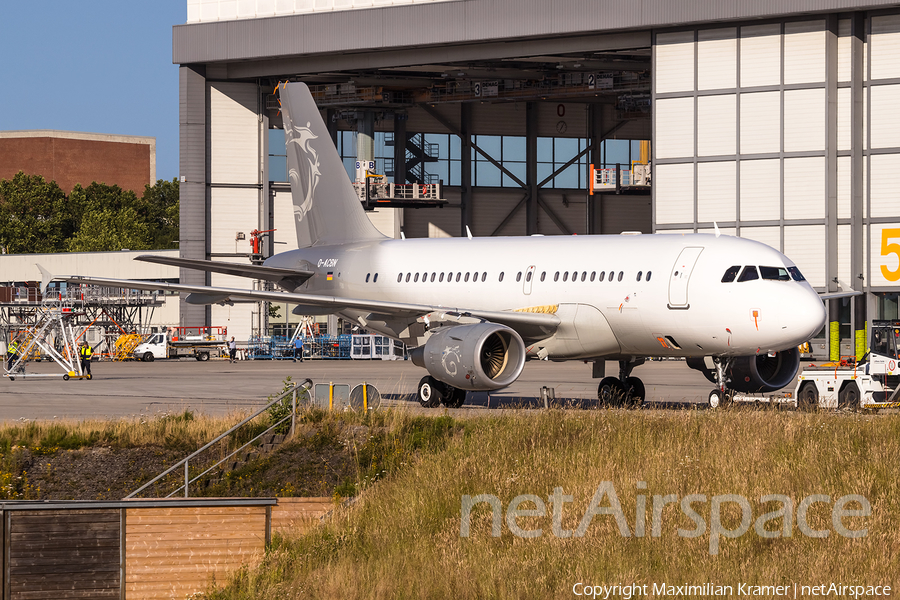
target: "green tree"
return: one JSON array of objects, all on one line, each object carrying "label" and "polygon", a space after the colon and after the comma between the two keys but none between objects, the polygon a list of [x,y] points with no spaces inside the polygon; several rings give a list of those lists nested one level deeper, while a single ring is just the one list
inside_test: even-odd
[{"label": "green tree", "polygon": [[151,249],[178,249],[180,215],[179,214],[180,206],[179,200],[180,186],[175,177],[171,181],[159,179],[154,186],[147,185],[139,204],[141,214],[147,221],[150,227],[150,237],[149,244]]},{"label": "green tree", "polygon": [[65,245],[65,241],[74,231],[74,224],[63,192],[55,182],[48,182],[40,175],[29,175],[19,172],[10,180],[0,180],[0,244],[10,253],[49,253],[62,251]]},{"label": "green tree", "polygon": [[141,215],[141,207],[135,194],[131,191],[122,189],[116,185],[111,186],[94,182],[86,188],[77,185],[69,196],[68,205],[75,222],[75,234],[67,241],[65,249],[70,252],[105,251],[117,251],[123,249],[141,250],[150,248],[150,227],[145,216]]}]

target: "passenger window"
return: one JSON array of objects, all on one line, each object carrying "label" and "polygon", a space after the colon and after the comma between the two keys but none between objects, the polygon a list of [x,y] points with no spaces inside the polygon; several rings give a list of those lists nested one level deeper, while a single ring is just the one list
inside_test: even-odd
[{"label": "passenger window", "polygon": [[563,280],[565,283],[568,279],[568,272],[564,272],[563,275]]},{"label": "passenger window", "polygon": [[617,281],[618,280],[620,283],[623,279],[623,275],[625,274],[621,271],[620,270]]},{"label": "passenger window", "polygon": [[407,272],[405,280],[407,283],[410,282],[411,274]]},{"label": "passenger window", "polygon": [[746,266],[738,279],[738,282],[743,282],[748,281],[760,279],[759,278],[756,266]]},{"label": "passenger window", "polygon": [[581,281],[583,282],[585,281],[587,276],[587,272],[585,271],[586,272],[582,272],[581,277]]},{"label": "passenger window", "polygon": [[414,282],[418,282],[419,276],[419,275],[420,274],[416,273],[413,280]]},{"label": "passenger window", "polygon": [[560,272],[556,272],[554,276],[554,280],[556,283],[559,279]]},{"label": "passenger window", "polygon": [[737,275],[740,270],[740,266],[738,265],[736,266],[732,266],[727,269],[720,282],[726,283],[733,282]]},{"label": "passenger window", "polygon": [[533,273],[530,271],[526,273],[526,282],[530,282],[532,279]]},{"label": "passenger window", "polygon": [[796,281],[804,281],[806,277],[804,277],[796,266],[788,267],[788,270],[792,278]]},{"label": "passenger window", "polygon": [[470,273],[468,271],[465,275],[464,280],[466,282],[468,282],[470,277]]},{"label": "passenger window", "polygon": [[370,278],[371,273],[367,273],[365,280],[366,283],[368,283]]},{"label": "passenger window", "polygon": [[425,282],[427,281],[428,273],[423,273],[422,276],[422,281]]},{"label": "passenger window", "polygon": [[610,270],[608,280],[610,282],[612,282],[615,276],[615,272]]},{"label": "passenger window", "polygon": [[402,280],[403,274],[401,273],[399,274],[398,275],[397,281],[398,283],[402,282]]},{"label": "passenger window", "polygon": [[577,280],[578,276],[578,272],[576,271],[577,272],[573,272],[572,276],[572,280],[575,281]]},{"label": "passenger window", "polygon": [[599,276],[598,280],[599,282],[603,282],[605,279],[605,271],[602,271]]},{"label": "passenger window", "polygon": [[461,273],[458,272],[456,275],[455,281],[458,282],[460,282],[461,277]]},{"label": "passenger window", "polygon": [[759,271],[762,279],[767,280],[788,281],[792,280],[786,268],[782,267],[774,267],[760,266]]},{"label": "passenger window", "polygon": [[430,279],[431,282],[433,282],[435,281],[436,273],[432,273]]},{"label": "passenger window", "polygon": [[642,275],[642,271],[639,271],[637,274],[636,280],[639,282],[641,281]]},{"label": "passenger window", "polygon": [[444,278],[444,274],[442,271],[439,275],[439,279],[438,280],[439,282],[443,282]]},{"label": "passenger window", "polygon": [[482,279],[481,277],[482,282],[485,282],[487,277],[487,273],[485,272],[483,273],[482,274]]},{"label": "passenger window", "polygon": [[546,272],[542,272],[540,277],[540,281],[543,282],[545,281],[546,276]]},{"label": "passenger window", "polygon": [[473,276],[473,282],[477,282],[479,277],[479,273],[477,272],[475,272]]},{"label": "passenger window", "polygon": [[519,282],[520,282],[522,277],[522,273],[520,272],[518,272],[516,277],[516,281]]},{"label": "passenger window", "polygon": [[652,273],[651,271],[648,271],[645,281],[650,281]]},{"label": "passenger window", "polygon": [[376,283],[378,278],[378,273],[375,273],[373,280],[373,283]]},{"label": "passenger window", "polygon": [[501,272],[499,275],[499,282],[502,282],[504,277],[504,272]]},{"label": "passenger window", "polygon": [[595,279],[596,275],[596,271],[592,271],[590,276],[590,280],[592,283]]}]

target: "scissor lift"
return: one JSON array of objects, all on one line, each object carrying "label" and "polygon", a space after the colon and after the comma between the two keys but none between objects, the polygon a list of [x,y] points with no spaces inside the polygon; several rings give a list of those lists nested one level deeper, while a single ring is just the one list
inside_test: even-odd
[{"label": "scissor lift", "polygon": [[[40,314],[34,326],[26,330],[18,348],[18,357],[9,370],[4,369],[4,376],[13,381],[17,378],[46,377],[61,377],[65,380],[76,378],[91,379],[91,375],[85,375],[82,370],[77,350],[76,339],[72,323],[74,314],[72,305],[64,301],[56,300],[45,300],[40,309]],[[36,346],[63,369],[61,373],[29,373],[24,369],[30,355],[32,356]]]}]

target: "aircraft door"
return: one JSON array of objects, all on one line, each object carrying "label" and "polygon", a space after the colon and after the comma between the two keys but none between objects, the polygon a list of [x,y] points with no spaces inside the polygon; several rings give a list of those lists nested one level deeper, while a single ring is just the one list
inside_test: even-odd
[{"label": "aircraft door", "polygon": [[670,276],[668,296],[669,298],[668,309],[689,309],[688,286],[691,275],[697,260],[703,249],[702,247],[687,247],[682,250],[674,265]]},{"label": "aircraft door", "polygon": [[532,285],[534,276],[535,266],[532,265],[527,268],[525,275],[524,282],[524,286],[523,290],[525,295],[530,295],[532,290]]}]

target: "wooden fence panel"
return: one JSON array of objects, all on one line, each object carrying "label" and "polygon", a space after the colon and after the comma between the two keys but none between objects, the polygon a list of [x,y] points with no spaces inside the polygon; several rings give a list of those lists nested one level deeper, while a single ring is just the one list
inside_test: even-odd
[{"label": "wooden fence panel", "polygon": [[6,592],[11,600],[61,600],[73,598],[119,598],[121,581],[120,512],[117,508],[98,510],[56,510],[12,511],[7,514],[5,577]]},{"label": "wooden fence panel", "polygon": [[288,533],[295,534],[303,534],[320,522],[321,517],[332,510],[334,506],[333,500],[328,497],[308,497],[306,498],[277,498],[277,504],[271,508],[271,532],[284,534]]},{"label": "wooden fence panel", "polygon": [[125,590],[127,600],[147,600],[180,598],[205,589],[213,576],[220,583],[243,565],[253,565],[259,561],[265,550],[267,517],[265,506],[238,506],[230,507],[126,508]]}]

